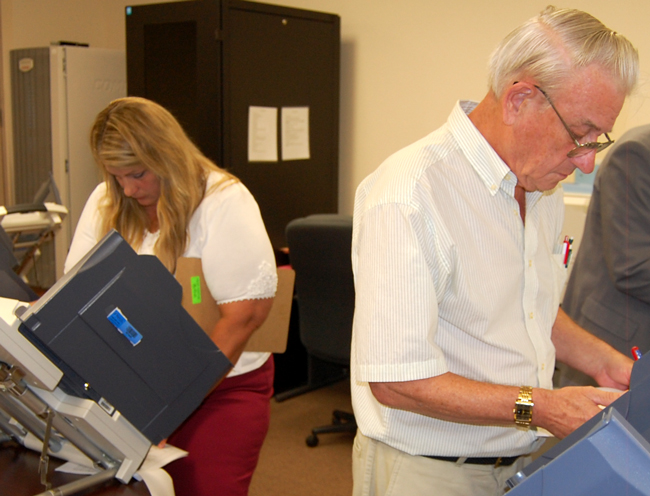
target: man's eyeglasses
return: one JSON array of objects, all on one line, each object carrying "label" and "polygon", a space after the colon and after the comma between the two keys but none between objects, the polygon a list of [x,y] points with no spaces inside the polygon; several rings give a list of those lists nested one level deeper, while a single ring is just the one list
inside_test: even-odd
[{"label": "man's eyeglasses", "polygon": [[540,87],[535,86],[545,97],[550,105],[553,109],[569,134],[576,146],[576,147],[567,153],[568,158],[580,157],[594,150],[597,153],[609,147],[615,141],[610,139],[607,133],[603,133],[608,142],[589,142],[581,144],[575,135],[570,129],[555,107],[548,95]]}]

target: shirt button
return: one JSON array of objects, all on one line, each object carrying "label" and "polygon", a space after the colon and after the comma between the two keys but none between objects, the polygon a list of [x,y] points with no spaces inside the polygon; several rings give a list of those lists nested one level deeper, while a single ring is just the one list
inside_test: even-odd
[{"label": "shirt button", "polygon": [[543,362],[541,365],[541,370],[544,371],[545,369],[545,365]]},{"label": "shirt button", "polygon": [[530,312],[529,317],[531,319],[533,319],[534,315],[533,312]]},{"label": "shirt button", "polygon": [[529,267],[532,267],[532,260],[529,260]]},{"label": "shirt button", "polygon": [[490,188],[492,191],[496,191],[497,190],[497,186],[493,184],[493,186],[492,184]]}]

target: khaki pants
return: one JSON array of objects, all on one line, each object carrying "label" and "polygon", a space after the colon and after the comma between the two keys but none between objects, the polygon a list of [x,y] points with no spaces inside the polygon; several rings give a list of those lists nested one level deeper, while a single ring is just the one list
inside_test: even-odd
[{"label": "khaki pants", "polygon": [[413,456],[365,436],[357,431],[353,451],[353,496],[499,496],[504,494],[507,480],[520,470],[530,461],[530,457],[522,457],[510,466],[496,468],[492,466],[456,463],[431,459],[421,456]]}]

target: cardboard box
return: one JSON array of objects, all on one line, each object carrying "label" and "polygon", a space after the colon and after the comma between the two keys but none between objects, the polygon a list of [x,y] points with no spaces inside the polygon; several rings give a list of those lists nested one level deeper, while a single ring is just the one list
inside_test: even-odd
[{"label": "cardboard box", "polygon": [[[295,273],[292,269],[283,267],[278,269],[278,287],[272,308],[266,320],[248,341],[245,351],[283,353],[286,349],[295,277]],[[182,257],[177,261],[176,277],[183,289],[182,305],[206,333],[210,334],[220,316],[220,311],[208,288],[203,275],[201,260],[197,258],[188,258]]]}]

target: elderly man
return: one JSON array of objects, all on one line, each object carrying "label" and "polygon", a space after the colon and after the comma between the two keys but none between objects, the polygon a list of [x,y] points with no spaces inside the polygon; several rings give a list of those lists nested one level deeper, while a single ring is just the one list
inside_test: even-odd
[{"label": "elderly man", "polygon": [[353,452],[354,495],[493,495],[503,493],[506,480],[523,467],[540,442],[543,429],[562,439],[621,394],[587,387],[552,390],[552,376],[556,358],[593,377],[601,385],[625,390],[629,383],[632,361],[572,322],[558,306],[566,272],[562,252],[563,197],[557,183],[577,169],[592,173],[596,153],[612,143],[608,136],[626,98],[637,83],[638,54],[628,41],[585,12],[549,7],[507,36],[492,54],[488,95],[479,103],[459,101],[443,127],[390,157],[358,187],[355,203],[352,259],[357,293],[351,362],[353,404],[359,428]]}]

